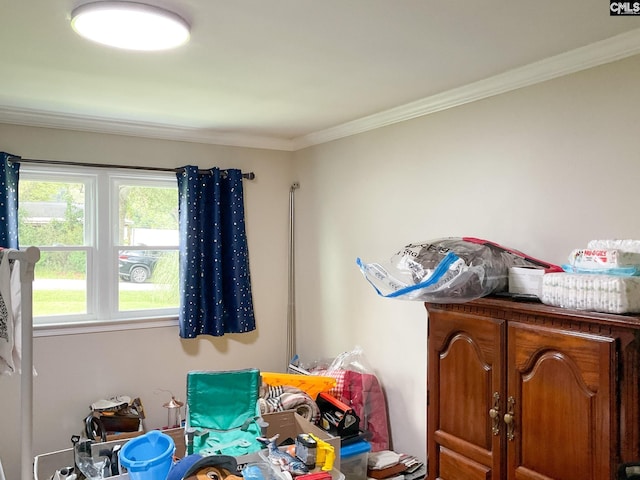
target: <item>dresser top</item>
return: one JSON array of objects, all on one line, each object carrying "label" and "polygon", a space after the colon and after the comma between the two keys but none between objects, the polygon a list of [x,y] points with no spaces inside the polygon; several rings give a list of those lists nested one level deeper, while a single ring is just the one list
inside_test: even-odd
[{"label": "dresser top", "polygon": [[611,314],[569,309],[546,305],[539,302],[529,301],[519,301],[490,296],[467,302],[442,304],[424,303],[428,312],[441,311],[448,311],[467,312],[471,314],[479,314],[514,320],[521,316],[542,316],[560,321],[579,321],[579,322],[640,329],[640,317],[636,314]]}]

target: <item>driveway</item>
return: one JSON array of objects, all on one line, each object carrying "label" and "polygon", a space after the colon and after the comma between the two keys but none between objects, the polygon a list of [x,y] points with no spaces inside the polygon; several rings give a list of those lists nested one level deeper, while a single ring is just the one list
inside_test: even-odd
[{"label": "driveway", "polygon": [[[33,290],[86,290],[86,282],[83,280],[59,279],[35,279],[33,283]],[[158,286],[152,283],[137,283],[121,281],[119,283],[119,289],[129,291],[147,291],[152,290]]]}]

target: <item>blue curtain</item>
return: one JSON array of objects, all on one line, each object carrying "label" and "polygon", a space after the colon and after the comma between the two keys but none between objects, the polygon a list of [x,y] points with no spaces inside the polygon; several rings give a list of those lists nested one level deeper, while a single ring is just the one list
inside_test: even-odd
[{"label": "blue curtain", "polygon": [[217,168],[200,172],[196,166],[187,166],[177,173],[179,197],[180,261],[180,311],[179,316],[180,338],[194,338],[199,335],[221,336],[227,333],[241,333],[255,330],[255,324],[250,279],[248,252],[245,228],[242,174],[238,169],[221,170]]},{"label": "blue curtain", "polygon": [[20,158],[0,151],[0,246],[8,248],[18,249],[18,193],[19,163],[15,161]]}]

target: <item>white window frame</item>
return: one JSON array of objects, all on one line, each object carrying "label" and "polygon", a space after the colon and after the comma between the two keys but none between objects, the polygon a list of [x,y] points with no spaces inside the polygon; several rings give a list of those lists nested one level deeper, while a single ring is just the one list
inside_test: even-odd
[{"label": "white window frame", "polygon": [[[171,325],[177,325],[178,308],[151,309],[119,312],[119,294],[118,255],[123,246],[118,244],[118,216],[119,200],[115,194],[119,185],[132,182],[137,185],[177,187],[175,174],[170,172],[142,171],[112,168],[77,166],[53,166],[20,164],[20,180],[65,181],[78,181],[86,184],[84,246],[61,246],[51,247],[36,245],[43,251],[85,251],[87,255],[87,313],[38,317],[34,321],[34,336],[62,335],[72,333],[120,330]],[[179,245],[169,246],[147,246],[146,249],[163,250],[177,250]]]}]

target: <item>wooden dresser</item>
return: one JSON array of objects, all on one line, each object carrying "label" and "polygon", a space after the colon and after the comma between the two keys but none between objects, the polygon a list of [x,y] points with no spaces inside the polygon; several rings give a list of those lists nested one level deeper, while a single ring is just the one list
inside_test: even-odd
[{"label": "wooden dresser", "polygon": [[640,461],[639,389],[640,383],[640,317],[575,311],[533,303],[489,298],[460,304],[425,304],[428,312],[428,396],[427,418],[428,480],[615,480],[617,466],[623,462]]}]

